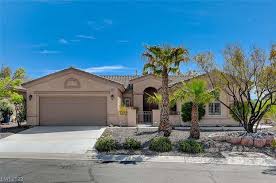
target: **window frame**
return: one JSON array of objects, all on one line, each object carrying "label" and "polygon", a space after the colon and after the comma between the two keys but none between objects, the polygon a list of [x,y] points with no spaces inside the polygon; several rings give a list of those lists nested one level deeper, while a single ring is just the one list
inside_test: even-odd
[{"label": "window frame", "polygon": [[[221,116],[222,114],[222,110],[221,103],[217,101],[211,103],[209,103],[208,108],[208,115],[211,116]],[[216,105],[220,106],[219,107],[218,109],[220,110],[218,112],[216,112]]]},{"label": "window frame", "polygon": [[[123,104],[127,107],[131,107],[131,98],[127,97],[126,96],[123,100]],[[126,104],[126,101],[130,102],[129,103],[129,105]]]}]

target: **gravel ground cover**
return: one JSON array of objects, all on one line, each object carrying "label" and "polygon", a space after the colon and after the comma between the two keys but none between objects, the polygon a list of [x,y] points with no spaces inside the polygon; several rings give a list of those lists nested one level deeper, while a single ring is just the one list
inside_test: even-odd
[{"label": "gravel ground cover", "polygon": [[[107,128],[102,135],[104,136],[108,135],[112,135],[119,143],[123,143],[126,137],[133,137],[138,140],[143,144],[146,145],[145,143],[147,142],[154,137],[158,136],[158,133],[157,128]],[[175,143],[181,140],[186,139],[188,138],[190,133],[189,131],[179,130],[172,130],[172,132],[169,138],[172,142],[173,143]],[[201,139],[205,139],[208,138],[209,135],[215,133],[213,132],[201,132]],[[215,132],[216,134],[219,133],[223,133],[221,134],[228,133],[232,133],[230,132]]]},{"label": "gravel ground cover", "polygon": [[[112,127],[106,129],[102,135],[103,136],[111,135],[119,144],[123,144],[127,137],[132,137],[141,142],[142,146],[141,150],[134,151],[126,150],[121,148],[115,151],[107,152],[107,154],[128,154],[159,155],[174,155],[172,156],[180,155],[184,154],[178,151],[177,143],[178,141],[188,139],[190,132],[186,130],[178,130],[174,129],[171,134],[169,138],[174,145],[172,151],[170,152],[159,153],[155,152],[149,150],[149,141],[154,137],[158,136],[157,128],[124,128]],[[250,148],[246,146],[239,145],[235,145],[227,142],[222,142],[214,140],[211,137],[214,135],[218,135],[223,136],[230,135],[230,136],[236,133],[245,133],[240,131],[232,132],[234,131],[223,131],[219,132],[217,131],[215,132],[201,132],[201,137],[198,141],[204,144],[205,152],[200,154],[185,154],[185,156],[189,156],[216,157],[223,158],[222,151],[248,152],[259,152],[264,153],[276,158],[275,152],[270,147],[256,148],[254,147]]]},{"label": "gravel ground cover", "polygon": [[[110,152],[107,153],[110,154],[134,154],[155,155],[182,155],[184,154],[178,151],[176,146],[174,146],[172,151],[171,152],[167,152],[159,153],[148,150],[149,140],[154,137],[158,136],[158,132],[156,128],[107,128],[102,135],[103,136],[111,135],[118,143],[123,144],[126,138],[128,137],[132,137],[141,142],[142,144],[142,150],[135,151],[131,151],[122,149]],[[186,139],[189,137],[189,131],[179,130],[172,130],[172,132],[169,138],[172,142],[175,145],[178,141]],[[220,152],[207,152],[203,153],[194,155],[192,154],[187,154],[190,156],[214,157],[223,157]],[[201,132],[201,137],[200,141],[208,140],[208,136],[215,132]],[[229,133],[227,132],[216,132],[216,134],[219,133]]]}]

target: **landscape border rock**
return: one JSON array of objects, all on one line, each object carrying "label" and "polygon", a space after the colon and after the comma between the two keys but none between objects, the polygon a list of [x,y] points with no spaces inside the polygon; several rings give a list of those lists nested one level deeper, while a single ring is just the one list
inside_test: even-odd
[{"label": "landscape border rock", "polygon": [[276,139],[275,134],[268,132],[247,133],[245,132],[234,132],[232,133],[224,133],[226,134],[219,133],[213,134],[209,136],[209,140],[207,139],[205,143],[207,148],[206,151],[209,152],[229,151],[246,152],[260,152],[265,153],[271,156],[276,157],[276,149],[273,149],[271,146],[273,139]]}]

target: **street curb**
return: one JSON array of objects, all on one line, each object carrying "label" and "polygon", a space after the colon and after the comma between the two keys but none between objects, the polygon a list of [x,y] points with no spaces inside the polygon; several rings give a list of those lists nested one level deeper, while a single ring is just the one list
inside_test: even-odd
[{"label": "street curb", "polygon": [[193,157],[185,155],[181,156],[160,156],[138,155],[113,155],[103,154],[94,152],[90,152],[85,154],[76,154],[54,153],[0,153],[0,159],[27,159],[50,160],[77,160],[84,161],[84,160],[88,161],[113,162],[158,162],[177,163],[200,164],[212,164],[237,165],[260,166],[271,166],[276,167],[276,159],[261,153],[247,152],[222,152],[223,158],[205,157],[199,157],[197,156]]},{"label": "street curb", "polygon": [[[273,159],[273,158],[263,154],[260,156],[251,157],[237,156],[233,157],[229,156],[227,152],[223,154],[225,158],[203,157],[179,156],[158,156],[136,155],[113,155],[99,154],[91,156],[92,159],[104,162],[162,162],[181,163],[185,163],[206,164],[221,164],[236,165],[257,166],[276,166],[276,159]],[[260,155],[260,153],[259,153],[255,153],[253,154]]]}]

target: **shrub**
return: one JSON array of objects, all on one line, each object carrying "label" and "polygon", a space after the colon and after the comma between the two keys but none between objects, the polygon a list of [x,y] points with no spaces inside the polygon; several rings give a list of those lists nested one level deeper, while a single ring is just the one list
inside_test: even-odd
[{"label": "shrub", "polygon": [[[184,122],[188,122],[191,121],[191,114],[192,108],[192,104],[191,102],[187,102],[187,103],[182,104],[181,111],[181,115],[182,119]],[[202,118],[205,114],[205,108],[203,104],[200,104],[198,107],[199,120],[203,119]]]},{"label": "shrub", "polygon": [[181,152],[190,153],[200,153],[204,152],[204,149],[202,144],[194,140],[183,140],[179,142],[178,145],[179,145],[179,149]]},{"label": "shrub", "polygon": [[126,138],[124,143],[123,145],[125,149],[136,150],[141,148],[141,142],[140,142],[133,138],[129,137],[127,138]]},{"label": "shrub", "polygon": [[120,115],[127,115],[127,107],[125,105],[121,105],[119,111]]},{"label": "shrub", "polygon": [[97,141],[95,146],[96,150],[98,150],[100,152],[108,152],[116,149],[116,142],[113,138],[112,136],[103,136],[105,137],[100,137]]},{"label": "shrub", "polygon": [[8,122],[10,121],[6,121],[4,120],[9,120],[9,115],[10,117],[13,113],[13,109],[12,105],[8,100],[4,99],[2,100],[0,100],[0,117],[3,121]]},{"label": "shrub", "polygon": [[274,138],[271,143],[271,147],[274,149],[276,149],[276,140]]},{"label": "shrub", "polygon": [[151,139],[149,147],[150,150],[158,152],[167,152],[172,150],[172,144],[169,138],[165,137],[153,137],[155,138]]}]

